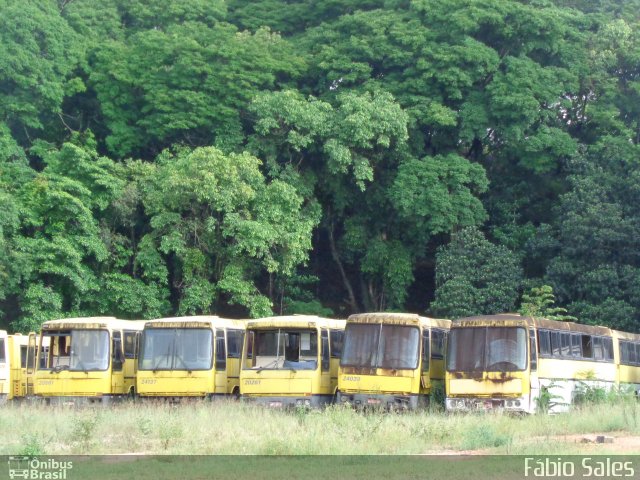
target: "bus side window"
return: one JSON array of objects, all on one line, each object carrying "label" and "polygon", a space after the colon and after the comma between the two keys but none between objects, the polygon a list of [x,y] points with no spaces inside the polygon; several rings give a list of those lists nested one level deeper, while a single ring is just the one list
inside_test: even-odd
[{"label": "bus side window", "polygon": [[125,358],[131,359],[136,357],[136,341],[138,332],[132,331],[124,331],[124,350]]},{"label": "bus side window", "polygon": [[30,374],[34,372],[36,365],[36,344],[32,342],[30,342],[28,347],[27,354],[27,373]]},{"label": "bus side window", "polygon": [[547,330],[538,330],[538,342],[539,352],[540,356],[549,356],[552,354],[550,338],[550,332]]},{"label": "bus side window", "polygon": [[536,337],[536,333],[534,329],[529,329],[530,347],[530,371],[532,372],[537,371],[537,358]]},{"label": "bus side window", "polygon": [[337,330],[331,330],[330,333],[331,353],[331,357],[336,358],[340,358],[342,353],[344,332]]},{"label": "bus side window", "polygon": [[608,337],[607,338],[603,338],[603,342],[604,358],[605,360],[610,362],[613,361],[613,342],[612,338]]},{"label": "bus side window", "polygon": [[582,354],[583,358],[589,358],[587,359],[593,358],[592,343],[592,337],[589,335],[582,335]]},{"label": "bus side window", "polygon": [[220,329],[216,329],[216,371],[222,371],[226,370],[226,348],[225,343],[224,330]]},{"label": "bus side window", "polygon": [[423,331],[422,342],[422,372],[429,372],[430,362],[430,343],[429,339],[430,339],[429,331],[426,327]]},{"label": "bus side window", "polygon": [[581,349],[581,335],[579,334],[571,334],[571,352],[573,357],[575,357],[579,358],[582,356]]},{"label": "bus side window", "polygon": [[561,356],[566,357],[570,357],[571,355],[571,338],[570,334],[566,332],[563,332],[560,334],[561,338]]},{"label": "bus side window", "polygon": [[27,368],[27,354],[28,346],[26,345],[22,345],[20,346],[21,368],[23,369]]},{"label": "bus side window", "polygon": [[432,329],[431,336],[432,334],[431,353],[431,359],[440,359],[444,358],[445,350],[445,332],[437,329]]},{"label": "bus side window", "polygon": [[626,342],[622,341],[618,338],[619,353],[620,357],[619,362],[622,364],[626,364],[628,361],[628,350]]},{"label": "bus side window", "polygon": [[552,352],[552,356],[557,357],[559,357],[561,352],[560,339],[560,332],[555,331],[551,331],[550,334]]},{"label": "bus side window", "polygon": [[250,331],[245,335],[246,337],[247,347],[247,352],[246,357],[249,359],[253,359],[253,353],[255,336],[255,332],[254,331]]},{"label": "bus side window", "polygon": [[636,348],[638,344],[630,343],[629,344],[629,363],[632,365],[636,365],[639,363],[637,353],[638,353]]},{"label": "bus side window", "polygon": [[239,330],[229,329],[227,332],[227,358],[240,358],[241,354],[242,343],[243,337],[243,331]]},{"label": "bus side window", "polygon": [[325,328],[321,332],[322,361],[321,367],[322,371],[328,371],[330,367],[330,360],[329,339],[328,332]]},{"label": "bus side window", "polygon": [[114,331],[113,334],[112,371],[121,371],[123,367],[124,358],[124,353],[122,347],[122,339],[120,331]]}]

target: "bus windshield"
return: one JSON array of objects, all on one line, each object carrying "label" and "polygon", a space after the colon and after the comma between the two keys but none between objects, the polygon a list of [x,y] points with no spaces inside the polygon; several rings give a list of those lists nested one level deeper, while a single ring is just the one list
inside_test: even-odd
[{"label": "bus windshield", "polygon": [[139,370],[185,370],[189,371],[198,370],[208,370],[212,368],[213,353],[212,330],[203,328],[150,328],[143,331],[141,350],[139,358]]},{"label": "bus windshield", "polygon": [[447,371],[488,371],[497,372],[526,370],[527,364],[527,337],[525,329],[521,327],[464,327],[451,329],[450,336],[447,363]]},{"label": "bus windshield", "polygon": [[261,330],[254,330],[253,362],[249,367],[244,361],[243,368],[256,369],[279,369],[302,370],[315,370],[318,365],[318,336],[316,330],[283,329],[271,330]]},{"label": "bus windshield", "polygon": [[418,367],[420,340],[420,332],[417,327],[402,325],[368,324],[359,324],[353,323],[346,326],[341,366],[393,369],[414,369]]},{"label": "bus windshield", "polygon": [[49,339],[49,350],[44,364],[41,368],[49,370],[53,369],[60,370],[83,371],[103,371],[108,369],[110,357],[109,334],[108,330],[99,330],[83,330],[49,331],[43,333],[44,344]]}]

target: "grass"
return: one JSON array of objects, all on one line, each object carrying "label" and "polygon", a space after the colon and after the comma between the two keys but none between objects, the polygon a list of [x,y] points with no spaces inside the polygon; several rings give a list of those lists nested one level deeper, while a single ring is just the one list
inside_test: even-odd
[{"label": "grass", "polygon": [[640,449],[620,451],[621,444],[594,445],[581,443],[570,436],[603,433],[629,437],[640,435],[640,404],[631,399],[577,406],[568,414],[515,417],[503,414],[447,414],[443,412],[390,413],[361,413],[342,406],[333,406],[321,411],[278,411],[232,401],[207,402],[183,405],[127,403],[106,408],[50,407],[26,404],[6,405],[0,412],[0,455],[31,454],[59,455],[140,453],[145,454],[253,454],[265,455],[366,454],[406,454],[476,452],[502,454],[538,454],[620,453],[639,454]]}]

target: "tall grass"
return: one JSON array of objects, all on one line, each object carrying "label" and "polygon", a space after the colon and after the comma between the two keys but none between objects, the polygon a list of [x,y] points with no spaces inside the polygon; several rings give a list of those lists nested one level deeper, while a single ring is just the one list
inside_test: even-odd
[{"label": "tall grass", "polygon": [[[107,408],[48,407],[28,404],[6,405],[0,412],[0,454],[104,454],[121,453],[178,454],[409,454],[473,451],[490,453],[539,454],[557,454],[580,453],[589,447],[568,439],[566,435],[620,432],[626,435],[640,435],[640,407],[636,401],[626,400],[613,403],[584,404],[566,414],[516,417],[500,413],[476,414],[448,414],[436,411],[405,413],[362,413],[343,406],[333,406],[321,411],[278,411],[232,401],[204,402],[184,405],[128,403]],[[597,453],[616,453],[616,444],[601,448],[610,448]]]}]

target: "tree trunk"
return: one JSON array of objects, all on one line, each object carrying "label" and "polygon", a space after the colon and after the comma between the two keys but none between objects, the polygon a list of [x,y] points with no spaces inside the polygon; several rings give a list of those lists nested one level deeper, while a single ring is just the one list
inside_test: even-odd
[{"label": "tree trunk", "polygon": [[347,291],[349,298],[349,305],[352,313],[358,312],[359,310],[356,298],[350,281],[347,276],[345,271],[335,244],[334,235],[333,231],[334,227],[333,222],[331,222],[328,228],[330,248],[332,256],[339,270],[344,286]]}]

